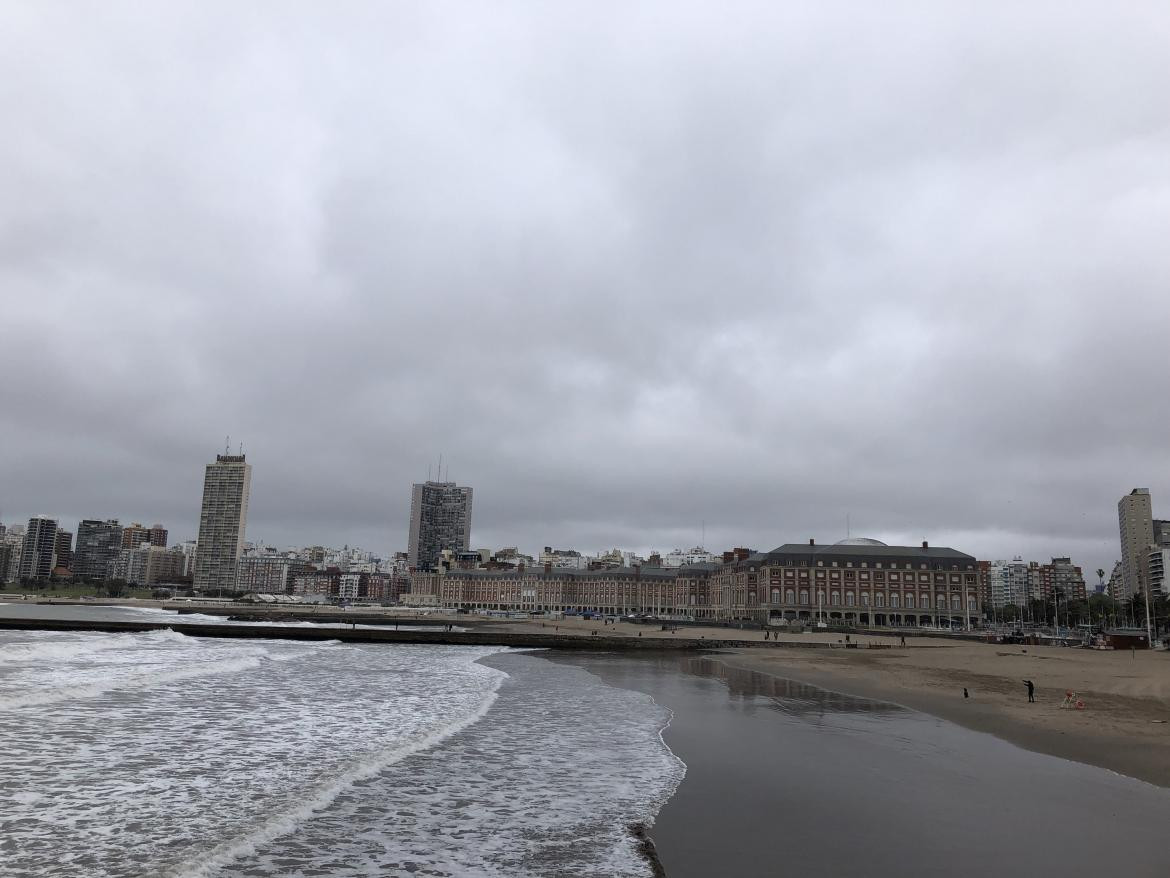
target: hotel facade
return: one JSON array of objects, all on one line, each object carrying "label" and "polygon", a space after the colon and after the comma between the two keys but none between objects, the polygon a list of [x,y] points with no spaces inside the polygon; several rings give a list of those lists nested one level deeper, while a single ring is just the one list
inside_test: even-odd
[{"label": "hotel facade", "polygon": [[616,615],[638,614],[717,621],[823,621],[869,625],[968,625],[980,615],[978,572],[976,558],[950,548],[889,546],[876,540],[852,539],[830,545],[786,544],[766,553],[738,549],[725,553],[721,562],[670,568],[641,566],[581,571],[543,567],[500,570],[458,570],[414,574],[413,593],[432,597],[442,606],[473,611],[540,612],[588,612]]}]

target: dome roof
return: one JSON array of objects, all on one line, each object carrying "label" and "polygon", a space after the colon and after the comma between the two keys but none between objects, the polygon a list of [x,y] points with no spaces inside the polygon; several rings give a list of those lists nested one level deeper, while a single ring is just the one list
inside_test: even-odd
[{"label": "dome roof", "polygon": [[833,545],[844,546],[887,546],[887,544],[879,540],[862,537],[849,538],[838,541]]}]

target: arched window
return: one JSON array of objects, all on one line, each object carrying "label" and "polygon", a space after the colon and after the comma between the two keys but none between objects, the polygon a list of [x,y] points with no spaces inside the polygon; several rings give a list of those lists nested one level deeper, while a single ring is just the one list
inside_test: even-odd
[{"label": "arched window", "polygon": [[878,607],[885,607],[885,594],[880,592],[875,594],[875,605]]},{"label": "arched window", "polygon": [[781,589],[777,587],[770,588],[770,602],[774,604],[780,603],[781,599]]},{"label": "arched window", "polygon": [[905,595],[905,608],[914,608],[915,604],[915,600],[914,595],[911,593]]},{"label": "arched window", "polygon": [[890,608],[899,608],[899,595],[895,594],[890,594]]},{"label": "arched window", "polygon": [[806,589],[800,589],[800,603],[803,605],[808,605],[810,601],[809,600],[809,591]]},{"label": "arched window", "polygon": [[841,596],[839,592],[833,591],[830,596],[831,605],[835,606],[839,606],[841,603]]},{"label": "arched window", "polygon": [[795,604],[795,590],[790,588],[785,590],[785,602],[789,604]]},{"label": "arched window", "polygon": [[847,591],[845,594],[845,604],[848,606],[855,606],[855,593],[852,591]]},{"label": "arched window", "polygon": [[861,602],[862,606],[867,607],[870,605],[870,594],[867,592],[861,592]]}]

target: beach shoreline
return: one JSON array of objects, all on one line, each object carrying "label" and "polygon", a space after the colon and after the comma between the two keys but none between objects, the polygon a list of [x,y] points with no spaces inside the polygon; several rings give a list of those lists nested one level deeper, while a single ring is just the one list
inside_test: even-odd
[{"label": "beach shoreline", "polygon": [[[987,667],[989,646],[978,645],[957,650],[983,650],[984,656],[947,655],[944,662],[935,650],[926,655],[910,650],[894,650],[880,654],[864,651],[789,651],[729,650],[708,654],[727,667],[812,686],[842,694],[895,704],[1000,738],[1022,748],[1108,770],[1161,787],[1170,787],[1170,705],[1162,691],[1170,682],[1170,663],[1156,653],[1141,654],[1140,674],[1117,674],[1117,666],[1128,660],[1137,665],[1137,656],[1051,648],[990,652],[999,661],[1007,659],[1003,673],[990,673]],[[1108,674],[1121,679],[1151,677],[1142,694],[1128,694],[1105,684]],[[1090,687],[1076,682],[1093,675],[1077,673],[1078,659],[1087,659],[1099,667]],[[1082,710],[1060,708],[1067,691],[1074,690],[1087,706]],[[1028,704],[1024,679],[1036,679],[1038,703]],[[964,686],[972,697],[963,697]]]},{"label": "beach shoreline", "polygon": [[[1170,804],[1167,790],[1115,772],[1018,747],[1001,736],[979,733],[940,717],[883,700],[847,694],[779,675],[737,667],[735,654],[542,653],[547,660],[585,668],[612,686],[644,692],[673,713],[662,740],[686,766],[686,774],[646,831],[669,878],[693,878],[799,874],[815,878],[861,875],[935,874],[940,864],[955,878],[977,878],[991,874],[1076,874],[1103,871],[1123,861],[1129,874],[1154,876],[1165,869],[1159,838]],[[1133,834],[1108,835],[1088,849],[1080,843],[1084,830],[1103,812],[1126,822]]]}]

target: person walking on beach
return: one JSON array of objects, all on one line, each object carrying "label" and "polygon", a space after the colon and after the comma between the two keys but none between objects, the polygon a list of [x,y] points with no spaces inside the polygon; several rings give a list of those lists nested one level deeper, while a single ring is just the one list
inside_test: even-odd
[{"label": "person walking on beach", "polygon": [[1022,682],[1027,686],[1028,702],[1030,703],[1035,703],[1034,692],[1035,687],[1033,681],[1029,680],[1023,680]]}]

